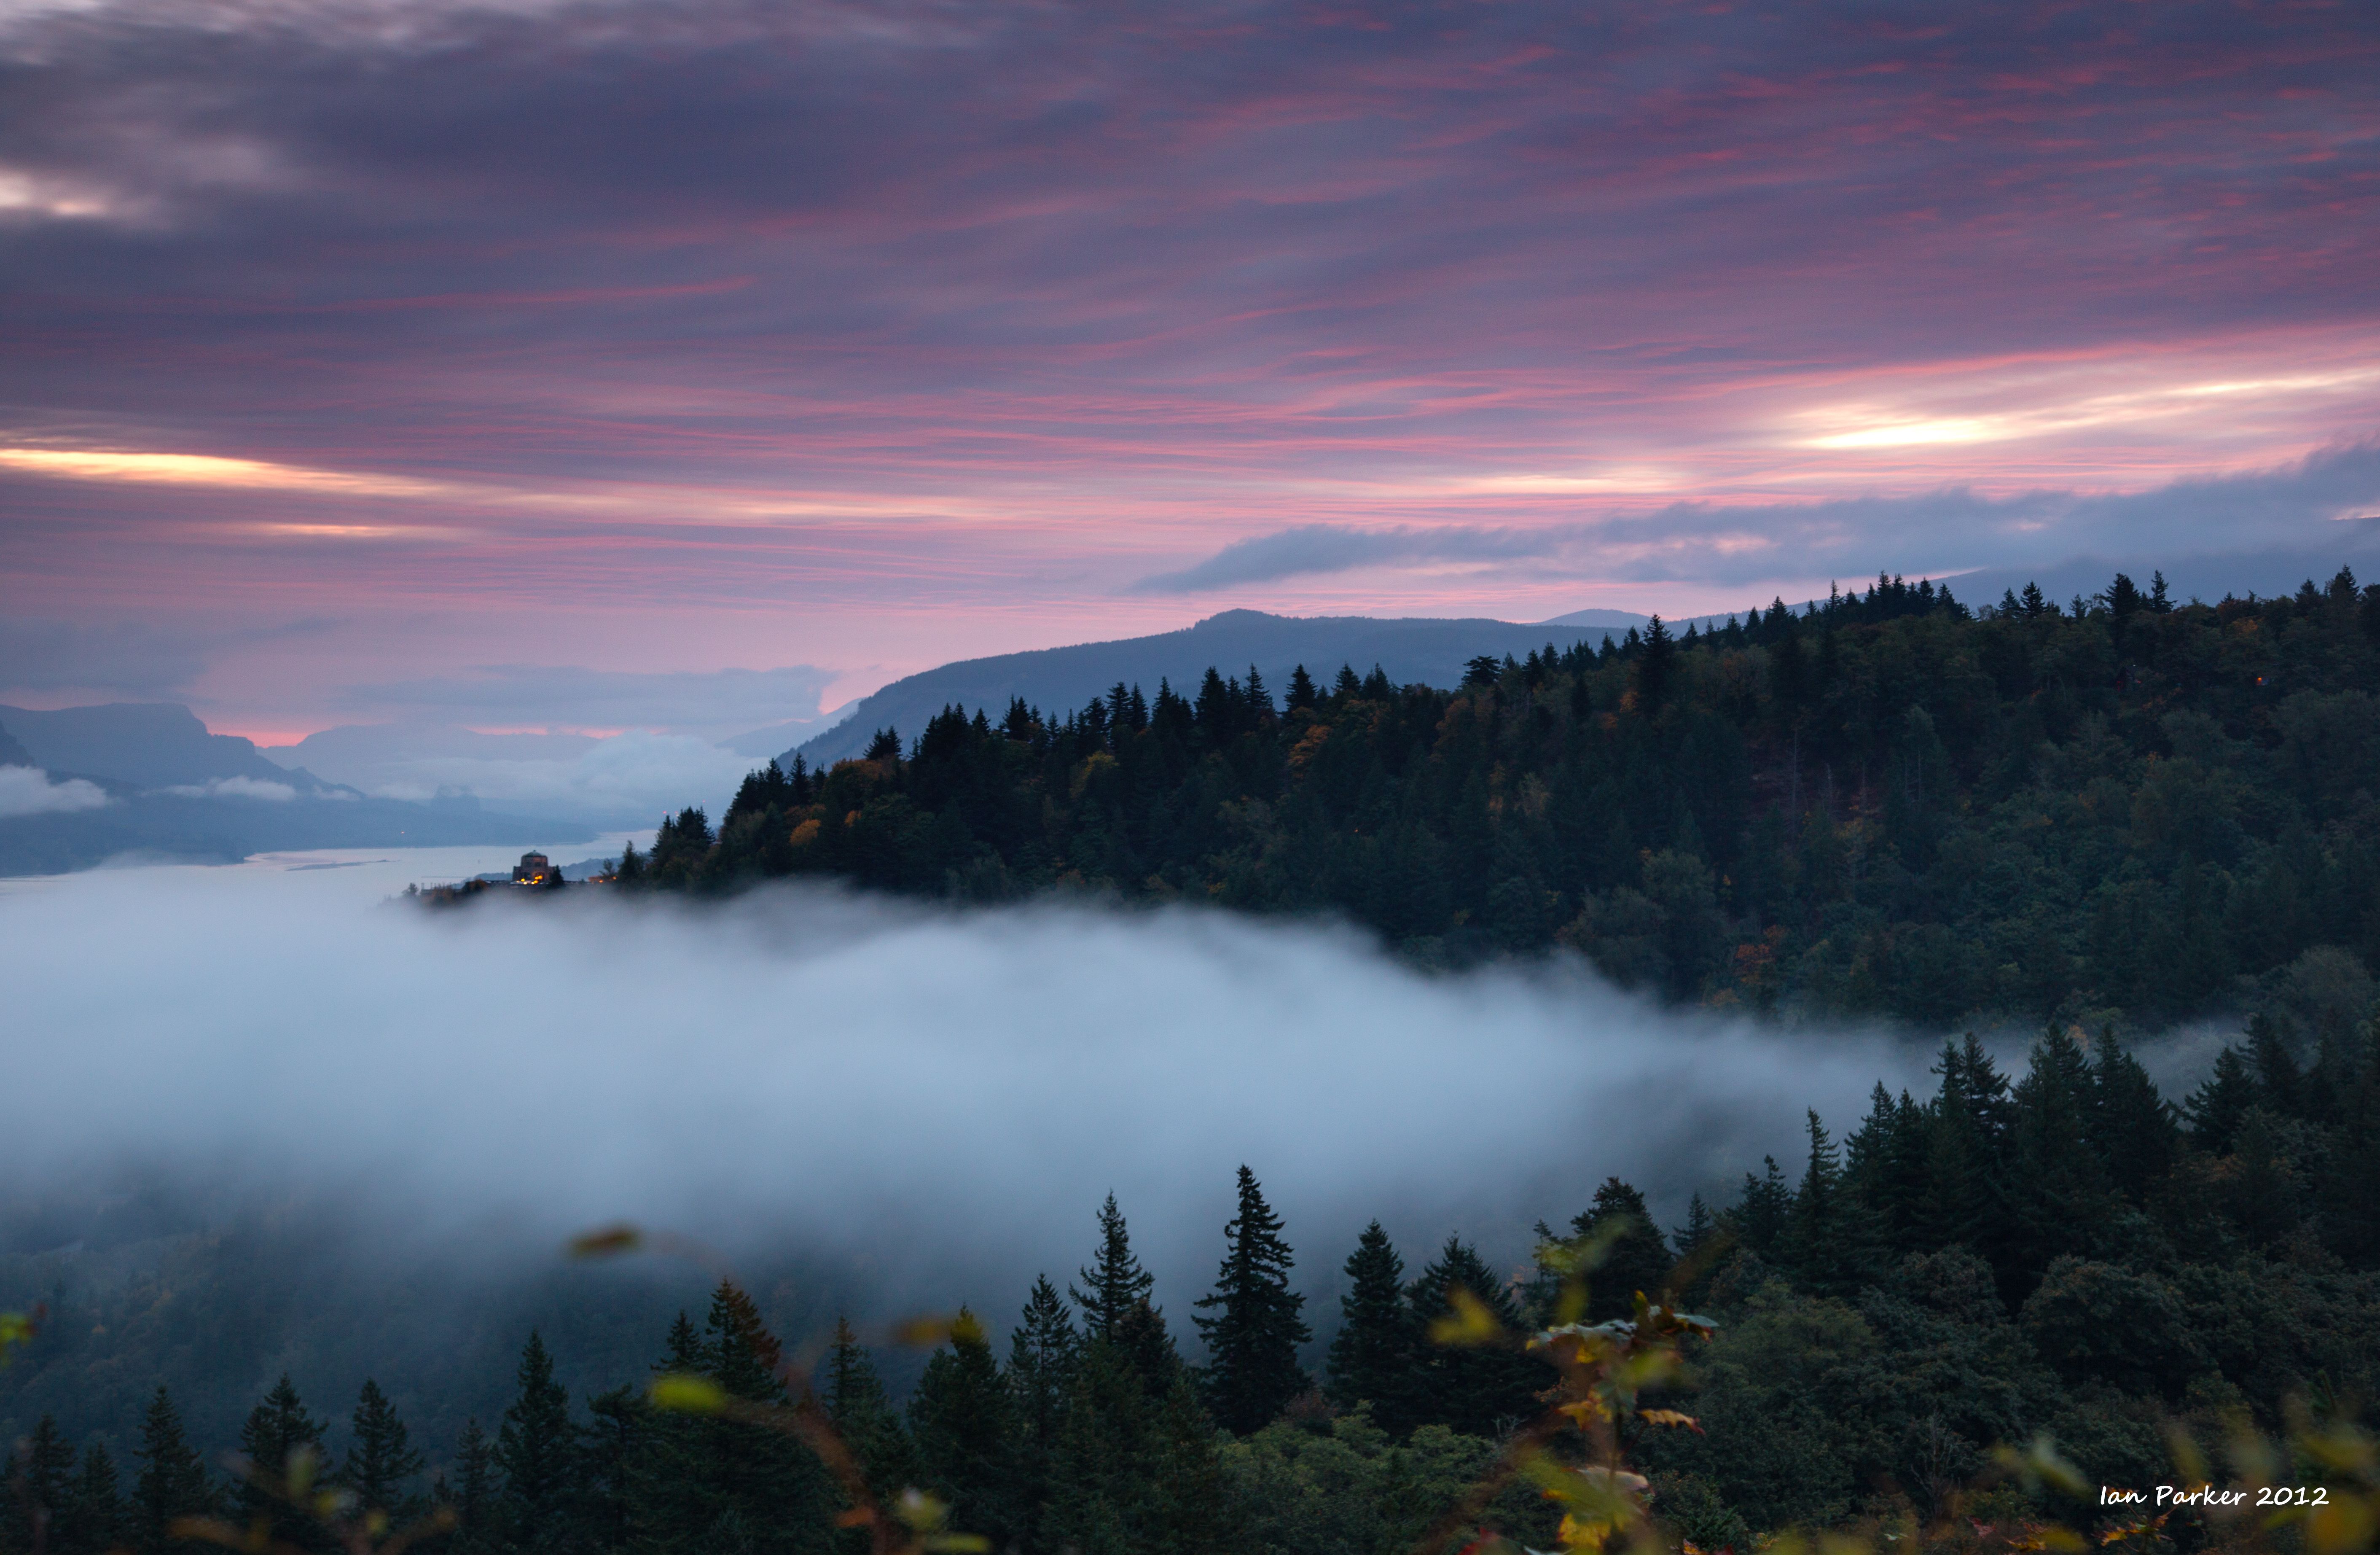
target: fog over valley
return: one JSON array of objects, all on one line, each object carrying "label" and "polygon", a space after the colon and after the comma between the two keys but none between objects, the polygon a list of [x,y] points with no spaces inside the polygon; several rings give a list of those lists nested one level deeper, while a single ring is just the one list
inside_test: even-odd
[{"label": "fog over valley", "polygon": [[0,1113],[0,1165],[20,1185],[147,1164],[250,1186],[363,1193],[372,1213],[427,1233],[550,1241],[594,1221],[632,1218],[747,1248],[787,1235],[871,1256],[917,1299],[948,1298],[952,1259],[999,1258],[1007,1281],[1077,1258],[1093,1207],[1112,1187],[1162,1277],[1201,1278],[1237,1163],[1257,1167],[1313,1249],[1312,1265],[1377,1212],[1415,1238],[1461,1229],[1518,1243],[1512,1221],[1562,1213],[1606,1172],[1628,1172],[1670,1209],[1770,1150],[1791,1157],[1806,1104],[1848,1118],[1876,1079],[1915,1081],[1931,1055],[1869,1036],[1806,1037],[1653,1011],[1568,963],[1433,978],[1403,968],[1353,933],[1184,911],[1117,916],[1062,906],[944,913],[832,893],[776,892],[710,909],[596,901],[441,915],[370,901],[339,872],[103,871],[0,900],[0,953],[23,1042]]}]

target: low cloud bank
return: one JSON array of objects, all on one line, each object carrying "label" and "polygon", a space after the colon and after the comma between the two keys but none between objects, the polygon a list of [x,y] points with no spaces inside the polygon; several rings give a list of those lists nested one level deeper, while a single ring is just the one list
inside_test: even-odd
[{"label": "low cloud bank", "polygon": [[958,916],[822,893],[778,892],[710,910],[596,899],[438,914],[367,902],[338,874],[129,870],[0,899],[0,973],[12,991],[10,1077],[0,1092],[0,1171],[20,1188],[89,1184],[129,1168],[283,1193],[355,1196],[363,1218],[445,1245],[549,1249],[569,1231],[620,1219],[680,1229],[751,1255],[815,1250],[867,1267],[887,1300],[1016,1299],[1036,1269],[1067,1274],[1089,1254],[1095,1206],[1114,1190],[1173,1308],[1211,1280],[1238,1163],[1252,1165],[1287,1217],[1304,1282],[1324,1282],[1376,1214],[1414,1257],[1457,1230],[1517,1257],[1530,1220],[1575,1214],[1606,1172],[1628,1175],[1672,1219],[1688,1194],[1797,1152],[1805,1105],[1847,1126],[1874,1082],[1921,1084],[1929,1055],[1871,1034],[1798,1035],[1653,1011],[1571,966],[1425,978],[1348,933],[1204,914],[1125,915],[1053,906]]},{"label": "low cloud bank", "polygon": [[105,791],[83,778],[53,783],[44,770],[25,766],[0,766],[0,820],[50,813],[67,813],[103,808],[109,802]]},{"label": "low cloud bank", "polygon": [[170,785],[158,791],[164,794],[183,797],[246,799],[273,802],[287,802],[296,799],[297,790],[292,784],[243,776],[212,779],[203,784]]},{"label": "low cloud bank", "polygon": [[579,735],[484,735],[462,727],[392,725],[346,726],[320,733],[297,745],[270,748],[270,759],[380,797],[419,802],[466,793],[493,808],[609,827],[650,826],[691,799],[719,815],[756,759],[701,737],[634,729],[603,739]]}]

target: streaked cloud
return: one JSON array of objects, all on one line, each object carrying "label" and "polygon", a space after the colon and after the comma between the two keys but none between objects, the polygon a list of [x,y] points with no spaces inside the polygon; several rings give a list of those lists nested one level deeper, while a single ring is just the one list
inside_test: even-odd
[{"label": "streaked cloud", "polygon": [[0,466],[58,479],[103,481],[120,481],[358,496],[428,497],[455,495],[455,488],[438,482],[308,468],[249,459],[189,454],[18,447],[0,449]]},{"label": "streaked cloud", "polygon": [[1879,568],[1936,577],[1985,566],[2046,565],[2095,553],[2127,554],[2150,546],[2171,557],[2287,547],[2313,552],[2361,550],[2380,540],[2380,440],[2331,449],[2279,469],[2176,482],[2142,492],[2033,492],[1998,498],[1958,487],[1911,496],[1757,504],[1678,503],[1647,512],[1524,528],[1367,528],[1308,526],[1228,544],[1196,564],[1143,579],[1137,588],[1160,593],[1206,593],[1306,575],[1439,561],[1555,564],[1583,577],[1743,581],[1812,573],[1858,578]]},{"label": "streaked cloud", "polygon": [[[1143,15],[1080,3],[966,11],[929,1],[18,3],[0,10],[0,611],[116,624],[334,616],[346,651],[419,664],[346,681],[419,679],[465,652],[611,662],[881,665],[1178,624],[1178,601],[1219,589],[1277,609],[1543,612],[1857,572],[1995,564],[2034,545],[2255,547],[2280,509],[2192,507],[2191,483],[2250,480],[2380,430],[2378,13],[2350,6],[2294,12],[2288,28],[2213,0],[2116,11],[2034,1],[1931,16],[1922,29],[1855,3],[1695,11],[1604,3],[1352,13],[1200,0]],[[462,649],[418,624],[477,612],[533,645]],[[304,668],[252,653],[221,673],[257,686]]]}]

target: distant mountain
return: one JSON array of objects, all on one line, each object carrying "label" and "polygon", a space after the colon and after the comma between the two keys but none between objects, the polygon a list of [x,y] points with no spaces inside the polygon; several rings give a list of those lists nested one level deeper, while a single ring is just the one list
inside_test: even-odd
[{"label": "distant mountain", "polygon": [[1542,624],[1549,626],[1567,626],[1584,627],[1607,627],[1615,632],[1622,632],[1631,626],[1641,628],[1649,623],[1650,616],[1621,611],[1600,609],[1584,609],[1550,618]]},{"label": "distant mountain", "polygon": [[1484,653],[1523,655],[1551,643],[1560,648],[1609,636],[1648,618],[1614,612],[1578,613],[1613,617],[1609,621],[1521,624],[1491,619],[1292,617],[1232,609],[1175,632],[957,662],[898,680],[855,703],[843,722],[783,753],[783,762],[799,754],[815,767],[861,754],[875,731],[891,725],[911,738],[947,704],[985,709],[995,720],[1014,697],[1062,717],[1121,681],[1153,693],[1161,678],[1188,695],[1209,666],[1241,676],[1254,664],[1278,698],[1298,663],[1326,685],[1343,663],[1366,674],[1376,663],[1395,682],[1458,683],[1468,660]]},{"label": "distant mountain", "polygon": [[[305,769],[276,766],[244,737],[213,735],[188,708],[176,704],[112,704],[49,711],[0,707],[0,765],[42,769],[12,809],[0,809],[0,876],[66,872],[128,854],[210,862],[234,861],[260,852],[333,847],[395,847],[492,844],[545,845],[590,842],[597,832],[586,825],[481,809],[476,801],[419,803],[366,797],[352,788],[324,783]],[[52,802],[67,791],[78,796],[67,803]]]},{"label": "distant mountain", "polygon": [[262,747],[260,754],[277,763],[319,772],[332,781],[367,788],[376,786],[388,771],[428,759],[460,758],[485,760],[565,760],[580,756],[599,743],[594,736],[574,734],[488,734],[452,724],[393,723],[341,725],[313,733],[294,745]]},{"label": "distant mountain", "polygon": [[241,736],[213,735],[188,707],[173,703],[116,703],[45,711],[0,706],[0,721],[26,754],[24,762],[60,774],[105,779],[140,788],[202,785],[235,779],[288,786],[305,794],[326,787],[308,771],[280,767],[263,757],[252,742]]}]

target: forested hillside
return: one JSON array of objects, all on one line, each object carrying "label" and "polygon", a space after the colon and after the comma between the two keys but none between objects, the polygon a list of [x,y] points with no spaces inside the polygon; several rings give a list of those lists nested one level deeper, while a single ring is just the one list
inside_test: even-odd
[{"label": "forested hillside", "polygon": [[[1533,1265],[1500,1270],[1462,1238],[1401,1252],[1375,1221],[1349,1248],[1299,1248],[1245,1167],[1212,1287],[1194,1301],[1155,1289],[1112,1197],[1085,1226],[1087,1264],[1002,1301],[1014,1322],[958,1313],[905,1403],[891,1398],[849,1326],[814,1335],[795,1367],[753,1299],[731,1282],[652,1341],[652,1369],[571,1397],[543,1338],[524,1333],[507,1408],[435,1442],[413,1440],[390,1399],[405,1379],[354,1378],[344,1427],[284,1379],[256,1403],[237,1441],[193,1441],[169,1392],[128,1403],[112,1432],[73,1440],[46,1418],[20,1422],[20,1500],[0,1548],[77,1555],[173,1549],[170,1519],[211,1512],[265,1521],[287,1548],[328,1551],[324,1528],[212,1466],[225,1449],[268,1465],[304,1447],[354,1501],[411,1517],[443,1505],[457,1525],[428,1547],[460,1554],[865,1550],[865,1535],[834,1527],[854,1499],[809,1448],[735,1415],[814,1391],[880,1503],[919,1487],[993,1550],[1364,1555],[1466,1547],[1484,1529],[1547,1549],[1558,1511],[1518,1483],[1416,1546],[1542,1403],[1552,1372],[1512,1343],[1451,1344],[1447,1329],[1512,1335],[1560,1318],[1567,1265],[1595,1246],[1583,1318],[1630,1320],[1640,1294],[1704,1311],[1716,1331],[1686,1342],[1688,1370],[1645,1399],[1691,1415],[1694,1427],[1629,1434],[1670,1543],[1750,1553],[1759,1533],[1846,1524],[1964,1555],[2041,1550],[2032,1520],[2062,1509],[2018,1483],[1985,1484],[1993,1449],[2048,1434],[2090,1483],[2141,1487],[2172,1479],[2171,1432],[2208,1451],[2248,1428],[2277,1433],[2295,1407],[2369,1398],[2380,1377],[2380,1071],[2370,1022],[2325,1041],[2305,1067],[2266,1022],[2177,1111],[2112,1039],[2046,1034],[2013,1081],[1972,1039],[1942,1050],[1933,1096],[1887,1095],[1840,1142],[1815,1114],[1797,1171],[1765,1162],[1716,1213],[1697,1197],[1666,1235],[1629,1182],[1578,1186],[1574,1220],[1539,1232]],[[138,1367],[84,1332],[98,1313],[68,1312],[22,1351],[9,1381],[74,1367],[88,1379]],[[1310,1264],[1344,1261],[1336,1310],[1309,1310]],[[2180,1519],[2143,1549],[2203,1549],[2205,1530]],[[2106,1537],[2136,1512],[2062,1511]],[[35,1506],[57,1512],[43,1547],[27,1519]]]},{"label": "forested hillside", "polygon": [[1973,1014],[2151,1024],[2249,1002],[2250,983],[2325,947],[2339,975],[2362,980],[2379,942],[2380,594],[2345,572],[2287,598],[2179,603],[2120,575],[2098,598],[2055,603],[2033,589],[1973,612],[1943,589],[1892,580],[1793,613],[1780,603],[1708,633],[1632,632],[1624,642],[1475,661],[1461,686],[1401,686],[1347,666],[1274,687],[1210,671],[1196,690],[1122,686],[1077,711],[949,708],[907,742],[887,729],[860,761],[756,772],[716,829],[699,810],[674,816],[625,873],[653,886],[714,889],[777,876],[831,876],[878,888],[983,902],[1068,886],[1144,902],[1194,900],[1259,911],[1346,914],[1427,964],[1571,944],[1620,980],[1683,1000],[1894,1016],[1939,1027]]}]

